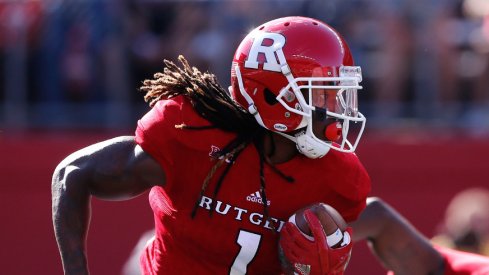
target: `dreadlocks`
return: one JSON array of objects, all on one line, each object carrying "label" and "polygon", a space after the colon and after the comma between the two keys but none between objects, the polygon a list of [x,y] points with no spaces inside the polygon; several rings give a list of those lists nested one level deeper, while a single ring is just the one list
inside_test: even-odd
[{"label": "dreadlocks", "polygon": [[[204,180],[199,197],[193,208],[192,217],[195,216],[199,203],[207,188],[209,182],[220,166],[226,165],[216,184],[213,194],[216,198],[223,181],[233,163],[248,144],[253,143],[260,157],[260,191],[264,202],[266,202],[265,183],[263,168],[265,162],[290,183],[293,179],[284,175],[270,163],[266,161],[263,138],[267,131],[257,124],[253,116],[230,97],[226,90],[219,84],[215,75],[207,72],[203,73],[196,68],[190,66],[186,59],[180,55],[178,59],[182,65],[182,68],[167,60],[163,60],[166,67],[162,73],[155,73],[154,79],[144,80],[141,90],[146,93],[144,99],[152,108],[160,99],[168,99],[180,95],[187,97],[198,114],[210,122],[209,126],[175,125],[176,129],[201,130],[217,128],[229,132],[238,134],[215,156],[217,161]],[[264,203],[264,216],[269,219],[268,206]]]}]

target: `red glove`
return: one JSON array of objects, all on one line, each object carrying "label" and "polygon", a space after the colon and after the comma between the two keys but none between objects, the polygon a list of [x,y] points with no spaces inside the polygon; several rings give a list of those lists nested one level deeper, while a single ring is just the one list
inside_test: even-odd
[{"label": "red glove", "polygon": [[292,266],[295,273],[305,275],[309,274],[314,275],[339,275],[343,274],[350,258],[352,247],[351,237],[352,233],[351,227],[347,228],[344,233],[343,242],[340,248],[330,248],[327,243],[327,237],[319,220],[311,210],[305,210],[304,215],[313,235],[314,240],[307,239],[302,232],[291,222],[286,223],[281,232],[281,237],[279,243],[285,257]]}]

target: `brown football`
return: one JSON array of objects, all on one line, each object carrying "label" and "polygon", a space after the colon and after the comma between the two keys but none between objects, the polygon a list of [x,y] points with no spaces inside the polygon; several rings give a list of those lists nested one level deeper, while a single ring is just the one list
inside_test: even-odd
[{"label": "brown football", "polygon": [[347,227],[346,223],[339,212],[328,204],[321,203],[317,203],[301,209],[296,212],[290,217],[289,221],[293,222],[298,228],[301,232],[308,236],[312,238],[312,233],[306,220],[304,214],[304,210],[308,209],[312,210],[318,218],[327,236],[335,233],[339,228],[343,232]]}]

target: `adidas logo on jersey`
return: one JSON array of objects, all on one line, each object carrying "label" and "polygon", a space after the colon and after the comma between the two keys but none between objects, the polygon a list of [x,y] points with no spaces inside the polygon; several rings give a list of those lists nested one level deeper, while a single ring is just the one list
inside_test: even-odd
[{"label": "adidas logo on jersey", "polygon": [[[257,191],[247,196],[246,199],[248,201],[256,203],[263,204],[263,201],[261,195],[259,191]],[[271,202],[270,200],[267,200],[267,206],[270,206]]]}]

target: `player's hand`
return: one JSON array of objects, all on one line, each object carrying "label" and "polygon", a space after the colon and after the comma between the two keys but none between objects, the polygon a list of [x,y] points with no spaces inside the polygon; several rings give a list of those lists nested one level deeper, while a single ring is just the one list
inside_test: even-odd
[{"label": "player's hand", "polygon": [[291,264],[296,274],[309,274],[314,275],[318,274],[322,275],[326,274],[335,275],[339,275],[343,273],[348,263],[351,254],[352,244],[351,240],[352,230],[349,226],[344,233],[344,238],[340,248],[330,248],[327,243],[327,237],[319,220],[312,211],[308,209],[303,213],[310,227],[314,240],[309,239],[304,236],[295,225],[289,222],[283,228],[281,234],[280,245],[286,258]]}]

